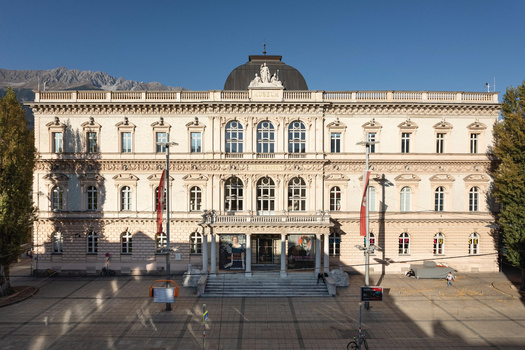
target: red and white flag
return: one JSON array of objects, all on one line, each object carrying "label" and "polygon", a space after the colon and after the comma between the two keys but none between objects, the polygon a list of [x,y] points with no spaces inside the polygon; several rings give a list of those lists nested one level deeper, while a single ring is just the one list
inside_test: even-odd
[{"label": "red and white flag", "polygon": [[159,234],[163,232],[162,227],[162,219],[163,211],[165,204],[165,198],[164,194],[165,190],[165,169],[162,173],[157,193],[157,233],[160,233]]},{"label": "red and white flag", "polygon": [[368,197],[367,199],[369,180],[369,179],[371,171],[370,172],[369,170],[364,172],[364,187],[363,194],[360,211],[360,235],[362,236],[366,236],[366,209]]}]

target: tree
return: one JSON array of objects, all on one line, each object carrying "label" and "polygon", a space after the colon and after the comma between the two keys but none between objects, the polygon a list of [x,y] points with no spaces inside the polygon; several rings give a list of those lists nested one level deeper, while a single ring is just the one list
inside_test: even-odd
[{"label": "tree", "polygon": [[35,158],[34,136],[32,131],[28,129],[27,122],[22,105],[17,101],[14,89],[8,88],[5,96],[0,99],[0,296],[11,294],[13,290],[11,286],[9,273],[11,265],[16,262],[22,250],[21,245],[29,241],[31,226],[35,212],[31,196]]},{"label": "tree", "polygon": [[502,112],[503,119],[496,123],[494,130],[494,141],[493,154],[495,158],[491,173],[494,179],[493,190],[493,195],[500,205],[500,210],[496,217],[502,235],[505,248],[504,254],[510,263],[521,270],[522,275],[521,290],[525,292],[525,80],[521,86],[507,88],[503,99]]}]

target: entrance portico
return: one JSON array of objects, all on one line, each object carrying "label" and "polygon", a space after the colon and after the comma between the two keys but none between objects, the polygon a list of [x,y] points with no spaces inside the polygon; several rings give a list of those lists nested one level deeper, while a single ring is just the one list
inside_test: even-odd
[{"label": "entrance portico", "polygon": [[[210,263],[210,275],[215,276],[218,272],[243,272],[247,277],[251,277],[253,271],[268,270],[280,270],[280,277],[286,277],[288,273],[294,270],[311,270],[316,274],[329,271],[328,243],[331,225],[329,214],[317,213],[313,215],[281,215],[267,216],[245,215],[218,215],[210,212],[203,216],[204,220],[201,224],[204,238],[203,253],[203,272],[207,274]],[[208,241],[212,252],[208,255]],[[285,246],[288,240],[288,248]]]}]

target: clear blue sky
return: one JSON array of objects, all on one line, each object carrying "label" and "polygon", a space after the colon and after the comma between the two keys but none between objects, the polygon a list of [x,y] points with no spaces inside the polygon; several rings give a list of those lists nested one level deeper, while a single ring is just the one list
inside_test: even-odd
[{"label": "clear blue sky", "polygon": [[157,81],[166,85],[181,86],[191,90],[222,89],[226,78],[233,69],[247,61],[250,54],[262,54],[264,39],[267,44],[267,55],[283,55],[283,61],[299,70],[305,78],[311,90],[413,90],[486,91],[485,83],[492,83],[496,77],[496,90],[504,92],[506,87],[519,85],[525,78],[525,0],[383,0],[374,1],[340,0],[336,1],[284,0],[221,0],[163,0],[102,0],[77,1],[69,0],[0,0],[0,69],[50,69],[62,66],[72,69],[102,71],[116,77],[146,82]]}]

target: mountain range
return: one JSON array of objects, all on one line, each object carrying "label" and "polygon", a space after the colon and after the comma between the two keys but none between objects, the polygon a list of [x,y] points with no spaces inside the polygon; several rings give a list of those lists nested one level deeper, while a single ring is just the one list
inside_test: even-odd
[{"label": "mountain range", "polygon": [[144,83],[111,76],[104,72],[98,71],[82,71],[75,69],[68,69],[64,67],[60,67],[49,70],[12,70],[0,69],[0,95],[3,95],[3,90],[8,87],[12,87],[17,94],[18,99],[24,102],[34,100],[34,95],[33,91],[40,90],[95,90],[118,91],[180,91],[185,89],[181,87],[176,87],[166,86],[157,82]]},{"label": "mountain range", "polygon": [[[49,70],[12,70],[0,69],[0,97],[5,95],[5,91],[8,86],[15,90],[17,98],[22,102],[29,102],[34,101],[34,91],[51,90],[94,90],[117,91],[181,91],[186,89],[179,87],[166,86],[157,82],[144,83],[111,76],[104,72],[98,71],[82,71],[75,69],[70,70],[64,67],[61,67]],[[24,106],[25,113],[29,123],[29,127],[33,128],[33,112],[26,106]]]}]

